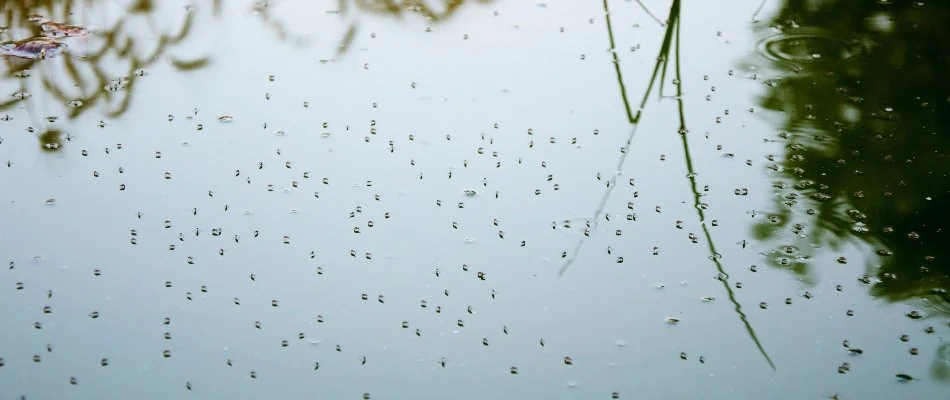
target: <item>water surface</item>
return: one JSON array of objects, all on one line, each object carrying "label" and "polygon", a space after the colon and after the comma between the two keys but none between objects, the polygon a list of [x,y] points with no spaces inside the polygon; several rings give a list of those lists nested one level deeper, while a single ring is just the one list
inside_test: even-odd
[{"label": "water surface", "polygon": [[519,2],[515,1],[112,1],[6,2],[1,41],[42,36],[41,20],[90,27],[88,37],[54,37],[69,45],[57,58],[4,58],[0,86],[0,253],[8,264],[0,274],[0,393],[11,398],[434,398],[941,398],[950,376],[948,281],[944,255],[948,115],[946,6],[936,2],[742,1],[720,8],[696,1]]}]

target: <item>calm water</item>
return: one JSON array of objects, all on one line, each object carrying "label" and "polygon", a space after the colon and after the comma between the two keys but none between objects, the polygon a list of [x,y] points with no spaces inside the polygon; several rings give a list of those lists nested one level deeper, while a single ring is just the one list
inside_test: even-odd
[{"label": "calm water", "polygon": [[[939,1],[745,0],[715,6],[695,0],[552,2],[435,0],[379,1],[148,1],[1,1],[0,163],[0,398],[84,398],[579,399],[861,399],[944,398],[950,389],[950,276],[948,247],[950,90],[950,6]],[[20,58],[23,41],[46,33],[56,38],[32,42],[34,59]],[[43,21],[77,25],[67,32]]]}]

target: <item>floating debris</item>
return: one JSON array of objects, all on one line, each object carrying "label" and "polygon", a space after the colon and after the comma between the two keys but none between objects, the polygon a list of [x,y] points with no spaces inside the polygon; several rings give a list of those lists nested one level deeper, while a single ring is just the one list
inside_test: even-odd
[{"label": "floating debris", "polygon": [[61,38],[70,37],[81,38],[89,36],[91,33],[89,29],[85,27],[76,25],[71,25],[63,23],[51,22],[45,22],[40,25],[43,32],[43,36],[54,38]]},{"label": "floating debris", "polygon": [[0,43],[0,55],[10,56],[28,59],[47,59],[55,57],[61,54],[67,48],[66,44],[47,37],[36,37],[15,41]]}]

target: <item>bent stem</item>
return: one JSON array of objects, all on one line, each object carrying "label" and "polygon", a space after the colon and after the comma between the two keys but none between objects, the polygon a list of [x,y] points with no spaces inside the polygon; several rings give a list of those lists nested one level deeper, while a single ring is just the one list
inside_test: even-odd
[{"label": "bent stem", "polygon": [[[603,4],[604,8],[615,72],[621,91],[621,96],[627,115],[628,120],[632,125],[630,133],[621,150],[621,154],[616,167],[616,172],[622,171],[639,124],[640,118],[659,76],[665,77],[674,33],[674,28],[678,25],[680,0],[674,0],[670,10],[669,23],[666,27],[664,39],[658,54],[655,66],[646,90],[635,114],[631,110],[615,47],[614,37],[612,31],[608,1],[604,0]],[[616,184],[617,173],[607,182],[607,189],[593,215],[587,224],[590,229],[596,228],[597,223]],[[576,245],[559,270],[559,276],[563,275],[569,267],[573,264],[586,242],[586,235]],[[659,93],[662,93],[663,80],[661,77]]]},{"label": "bent stem", "polygon": [[752,23],[753,22],[757,22],[758,20],[756,19],[758,15],[766,4],[767,0],[762,0],[762,1],[753,14],[751,18]]},{"label": "bent stem", "polygon": [[729,284],[729,277],[720,261],[721,256],[716,249],[705,218],[704,207],[695,177],[697,176],[693,165],[687,137],[687,132],[682,94],[682,83],[680,63],[680,43],[679,26],[677,23],[676,32],[675,74],[678,83],[676,85],[677,89],[676,98],[680,125],[678,130],[683,148],[688,178],[700,224],[707,242],[711,260],[714,264],[719,274],[719,279],[727,293],[729,299],[750,337],[771,368],[775,371],[776,367],[758,337]]},{"label": "bent stem", "polygon": [[628,120],[631,123],[635,123],[636,121],[630,107],[626,92],[626,88],[623,79],[618,57],[617,55],[614,37],[612,31],[612,27],[608,3],[608,0],[603,0],[603,4],[605,12],[605,16],[610,46],[610,51],[612,55],[615,72],[619,87],[620,87],[622,100],[624,105]]},{"label": "bent stem", "polygon": [[[626,109],[629,121],[632,125],[628,138],[621,150],[622,154],[618,162],[617,169],[618,173],[622,170],[644,109],[659,75],[660,79],[660,87],[658,92],[662,99],[663,82],[665,78],[669,60],[675,39],[675,56],[676,98],[679,120],[679,133],[682,143],[691,191],[693,195],[694,204],[708,247],[710,258],[719,273],[719,278],[736,313],[754,343],[771,368],[775,370],[776,366],[764,348],[729,284],[729,276],[725,271],[706,222],[700,193],[695,180],[696,173],[693,165],[688,142],[682,88],[682,77],[680,61],[680,0],[673,0],[664,37],[656,63],[648,85],[636,114],[631,113],[616,53],[607,0],[603,0],[611,48],[613,54],[616,74],[621,90],[622,99]],[[595,227],[616,184],[616,173],[607,184],[607,188],[594,214],[593,225],[587,223],[590,228]],[[563,275],[566,270],[576,259],[588,236],[585,232],[585,237],[579,241],[571,255],[560,269],[559,275]]]},{"label": "bent stem", "polygon": [[636,0],[637,2],[644,11],[655,21],[662,27],[666,25],[650,11],[648,7],[644,4],[643,4],[641,0]]}]

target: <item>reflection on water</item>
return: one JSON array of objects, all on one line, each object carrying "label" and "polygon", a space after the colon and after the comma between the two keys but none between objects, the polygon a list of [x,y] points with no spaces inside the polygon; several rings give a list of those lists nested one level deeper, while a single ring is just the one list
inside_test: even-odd
[{"label": "reflection on water", "polygon": [[[403,16],[407,12],[413,12],[418,14],[433,22],[438,22],[452,17],[461,6],[467,2],[466,0],[443,0],[434,2],[419,0],[352,0],[351,2],[362,12],[377,14],[387,14],[399,17]],[[345,13],[349,10],[348,0],[340,0],[340,10]],[[473,2],[487,4],[494,0],[474,0]]]},{"label": "reflection on water", "polygon": [[[137,0],[126,6],[107,21],[102,21],[96,14],[108,15],[113,5],[98,1],[21,1],[3,2],[3,19],[0,23],[0,39],[10,43],[18,43],[46,34],[60,39],[87,36],[66,32],[88,25],[94,26],[93,34],[68,48],[64,45],[46,51],[18,52],[11,49],[3,59],[4,70],[0,82],[0,90],[10,90],[9,100],[0,101],[0,111],[5,111],[24,103],[35,126],[31,130],[36,133],[43,151],[58,151],[71,137],[52,125],[60,111],[72,120],[99,103],[104,104],[103,117],[114,118],[122,115],[129,107],[132,91],[137,79],[147,74],[146,69],[157,61],[167,59],[178,71],[188,71],[204,67],[212,60],[209,55],[181,59],[168,55],[187,39],[203,4],[189,7],[175,26],[162,27],[155,15],[162,13],[160,4],[150,0]],[[407,13],[415,13],[432,22],[440,22],[453,16],[466,0],[446,0],[442,2],[371,0],[340,0],[336,12],[349,21],[338,47],[338,55],[347,51],[359,28],[359,13],[401,17]],[[274,1],[260,0],[251,7],[263,22],[271,27],[280,40],[302,45],[308,43],[305,37],[291,33],[278,18],[270,14]],[[216,16],[221,8],[221,0],[206,0]],[[53,103],[64,104],[63,110],[48,110],[45,105]],[[54,57],[62,50],[68,57]],[[24,56],[41,54],[28,61]],[[492,0],[474,0],[478,3],[490,3]]]},{"label": "reflection on water", "polygon": [[[400,18],[407,13],[415,13],[434,23],[442,22],[452,17],[468,0],[443,0],[435,2],[420,0],[339,0],[339,12],[345,19],[355,9],[363,13],[381,15],[388,15]],[[350,23],[340,42],[338,54],[346,53],[359,28],[358,18]],[[475,0],[471,2],[486,4],[495,0]],[[351,2],[356,7],[350,7]],[[437,4],[434,7],[431,3]]]},{"label": "reflection on water", "polygon": [[[653,89],[658,85],[658,100],[663,98],[664,86],[671,58],[674,64],[674,84],[676,91],[673,97],[676,101],[679,123],[677,132],[681,141],[687,172],[686,176],[693,196],[693,204],[706,241],[709,257],[717,270],[716,279],[721,283],[734,310],[752,341],[771,368],[776,369],[775,365],[759,338],[730,285],[730,278],[720,260],[722,255],[716,250],[715,243],[707,225],[705,211],[707,205],[702,202],[700,192],[695,179],[697,175],[691,156],[687,137],[688,131],[686,124],[682,87],[683,80],[680,62],[680,30],[681,2],[677,0],[672,1],[666,23],[660,22],[661,26],[665,26],[664,35],[649,82],[635,113],[631,108],[624,79],[617,54],[608,1],[604,0],[603,4],[606,25],[614,69],[627,119],[631,126],[629,135],[621,148],[621,153],[615,171],[623,171],[637,130]],[[588,220],[584,238],[578,241],[570,255],[565,260],[559,271],[562,276],[577,258],[592,230],[595,229],[604,211],[607,202],[617,185],[617,175],[614,175],[609,182],[592,217]],[[648,8],[638,1],[643,10],[653,19],[659,21]],[[698,243],[699,238],[690,232],[692,243]]]},{"label": "reflection on water", "polygon": [[[157,397],[290,397],[369,398],[451,398],[461,393],[480,398],[624,398],[767,398],[776,391],[800,398],[878,398],[933,398],[932,378],[950,376],[950,347],[942,345],[947,323],[868,306],[853,243],[900,254],[880,229],[888,223],[904,238],[899,222],[878,220],[873,185],[889,179],[875,150],[900,160],[925,158],[892,141],[923,125],[935,133],[943,126],[921,118],[906,102],[867,104],[894,92],[859,85],[869,79],[867,61],[884,41],[874,34],[813,24],[793,15],[761,29],[759,43],[749,35],[751,6],[738,18],[713,15],[699,3],[676,0],[589,3],[497,3],[498,12],[473,5],[433,34],[422,32],[429,22],[400,3],[347,0],[314,5],[297,8],[239,4],[225,21],[204,31],[226,32],[214,48],[214,68],[183,75],[161,65],[193,49],[169,45],[126,113],[100,132],[94,122],[130,95],[127,79],[106,82],[113,88],[97,98],[85,97],[74,84],[96,91],[98,76],[121,77],[135,59],[122,51],[152,54],[153,41],[105,37],[100,28],[61,57],[37,61],[0,81],[0,93],[26,93],[9,115],[48,122],[45,143],[82,125],[94,138],[73,141],[105,152],[70,149],[31,166],[13,138],[7,147],[1,215],[7,258],[0,285],[1,330],[13,340],[0,348],[0,387],[11,393],[88,399],[145,387]],[[784,274],[758,271],[760,243],[747,244],[746,209],[773,206],[762,194],[774,178],[780,197],[769,223],[757,228],[777,263],[807,273],[814,245],[844,244],[846,285],[791,303],[799,284]],[[351,20],[337,17],[382,13],[346,31],[354,50],[334,63],[322,62],[326,49],[290,47],[251,8],[262,6],[270,21],[290,22],[283,10],[308,22],[314,14],[328,20],[312,36],[333,47]],[[173,27],[142,26],[175,37],[185,24],[203,30],[202,21],[183,23],[186,12],[149,12],[160,3],[139,2],[119,14],[130,28],[154,13]],[[760,140],[771,132],[752,114],[746,88],[769,92],[765,102],[783,118],[782,149]],[[752,52],[757,42],[770,83],[733,77],[730,61]],[[716,105],[751,111],[739,121],[746,130],[702,124]],[[909,172],[891,171],[905,189],[934,198]],[[88,67],[83,56],[109,39],[113,54]],[[58,21],[101,27],[82,13],[48,12]],[[931,240],[930,216],[911,227],[918,244]],[[21,22],[3,41],[35,35],[32,23]],[[740,46],[710,32],[741,26]],[[772,150],[772,171],[752,167],[752,159]],[[725,83],[717,93],[717,102],[702,102],[703,87]],[[720,157],[719,139],[749,162]],[[584,245],[582,258],[559,280],[551,269],[570,266]],[[185,107],[195,118],[157,118]],[[68,93],[60,99],[40,78]],[[74,81],[66,65],[81,65]]]},{"label": "reflection on water", "polygon": [[281,20],[273,15],[271,11],[272,7],[272,0],[257,0],[252,6],[252,11],[256,13],[261,22],[268,26],[281,41],[291,41],[299,45],[305,44],[307,42],[306,38],[298,35],[292,34]]},{"label": "reflection on water", "polygon": [[[495,0],[438,0],[434,1],[414,0],[337,0],[337,8],[328,12],[339,16],[344,22],[345,29],[338,40],[337,51],[338,56],[347,53],[359,30],[360,20],[363,15],[377,15],[401,18],[408,14],[413,13],[433,23],[439,23],[451,18],[467,3],[477,3],[486,4],[491,3]],[[274,34],[280,41],[302,46],[310,43],[309,38],[302,34],[293,32],[280,17],[275,15],[273,9],[281,2],[273,0],[256,0],[252,6],[252,10],[263,24],[269,27]]]},{"label": "reflection on water", "polygon": [[759,44],[759,52],[770,59],[777,66],[784,67],[796,73],[803,72],[803,68],[808,65],[819,64],[823,65],[847,63],[857,61],[866,50],[867,42],[860,38],[840,33],[836,33],[810,27],[800,27],[789,29],[777,26],[772,28],[772,33],[761,40]]},{"label": "reflection on water", "polygon": [[[0,111],[5,111],[24,103],[29,113],[42,150],[56,151],[62,148],[63,132],[53,125],[62,111],[70,120],[101,103],[104,107],[102,113],[105,118],[117,118],[128,109],[136,79],[146,75],[146,69],[158,61],[166,59],[180,72],[203,67],[209,63],[210,57],[178,59],[167,54],[188,37],[196,17],[194,10],[187,10],[176,27],[167,28],[158,23],[155,14],[160,12],[159,5],[151,0],[139,0],[119,9],[109,2],[64,0],[60,1],[21,1],[3,2],[0,38],[9,41],[46,35],[58,38],[72,39],[64,57],[53,58],[47,53],[30,60],[9,56],[3,58],[3,72],[0,78],[0,89],[12,92],[8,100],[0,102]],[[217,13],[221,0],[208,0],[213,13]],[[80,35],[85,26],[95,26],[92,34]],[[62,104],[62,110],[49,110],[47,104]]]},{"label": "reflection on water", "polygon": [[936,315],[950,315],[950,268],[946,263],[950,250],[945,244],[950,237],[944,224],[950,209],[950,162],[950,142],[944,134],[950,127],[950,82],[944,76],[950,69],[950,25],[950,4],[943,2],[874,2],[855,0],[812,2],[788,0],[770,23],[758,26],[769,37],[761,48],[767,67],[778,71],[780,78],[767,81],[769,90],[761,101],[765,108],[783,112],[787,119],[779,138],[786,146],[784,158],[772,157],[778,203],[769,221],[754,228],[760,239],[773,239],[781,245],[772,259],[776,265],[810,278],[807,248],[818,246],[835,248],[849,242],[865,243],[876,253],[876,265],[868,265],[866,277],[855,277],[868,284],[873,295],[892,301],[916,300]]}]

